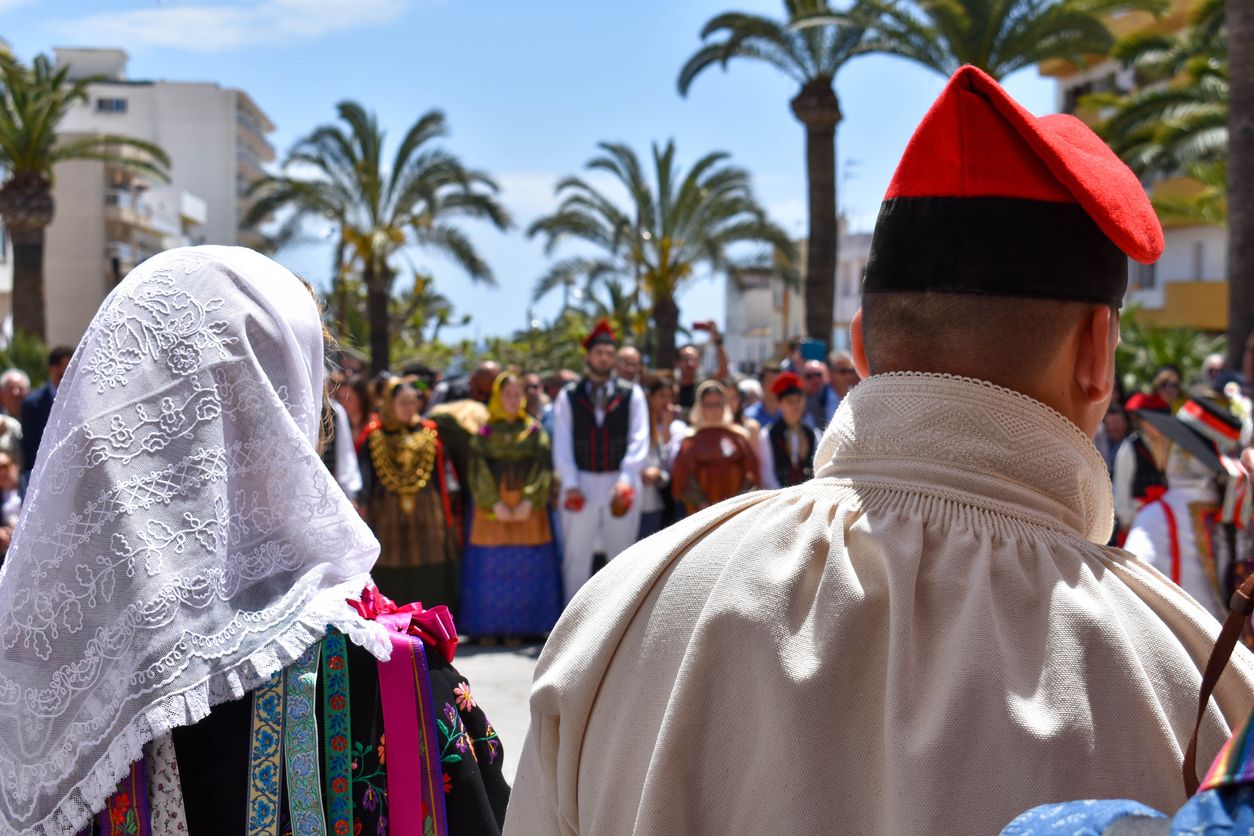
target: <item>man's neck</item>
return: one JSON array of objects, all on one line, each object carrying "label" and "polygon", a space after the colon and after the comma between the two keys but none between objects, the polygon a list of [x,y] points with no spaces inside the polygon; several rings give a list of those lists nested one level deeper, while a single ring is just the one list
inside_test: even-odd
[{"label": "man's neck", "polygon": [[611,375],[607,373],[602,375],[599,375],[591,369],[589,367],[586,371],[586,377],[591,383],[598,384],[609,382]]}]

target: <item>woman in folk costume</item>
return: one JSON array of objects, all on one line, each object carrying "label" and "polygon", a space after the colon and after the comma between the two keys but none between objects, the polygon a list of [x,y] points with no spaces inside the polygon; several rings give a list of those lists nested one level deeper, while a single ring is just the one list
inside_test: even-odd
[{"label": "woman in folk costume", "polygon": [[760,472],[757,455],[744,428],[734,423],[723,385],[716,380],[707,380],[698,387],[695,403],[691,413],[691,425],[679,446],[672,470],[672,490],[674,497],[682,502],[690,514],[757,487]]},{"label": "woman in folk costume", "polygon": [[1167,488],[1151,488],[1130,530],[1123,548],[1151,563],[1221,620],[1227,610],[1227,567],[1219,564],[1218,538],[1223,535],[1220,529],[1221,507],[1220,476],[1225,470],[1218,453],[1231,451],[1240,436],[1241,423],[1218,403],[1200,398],[1188,399],[1174,416],[1153,412],[1143,418],[1172,442],[1166,469]]},{"label": "woman in folk costume", "polygon": [[446,482],[446,464],[435,424],[420,417],[420,393],[412,379],[391,379],[385,384],[380,403],[381,425],[369,435],[361,454],[362,488],[360,500],[367,513],[367,520],[381,543],[381,554],[374,575],[384,592],[400,600],[454,606],[456,602],[456,539]]},{"label": "woman in folk costume", "polygon": [[489,419],[471,443],[470,486],[474,504],[463,572],[459,622],[466,633],[473,636],[507,637],[542,636],[551,630],[562,610],[560,562],[553,539],[548,504],[552,479],[551,446],[546,432],[526,411],[526,400],[520,375],[506,371],[496,378],[488,406]]},{"label": "woman in folk costume", "polygon": [[498,832],[508,791],[500,773],[501,745],[451,663],[457,635],[446,610],[393,606],[369,582],[379,546],[319,459],[324,350],[319,311],[307,290],[291,273],[263,256],[242,248],[200,247],[164,252],[135,269],[105,300],[71,362],[52,412],[21,524],[0,583],[0,833],[279,834]]},{"label": "woman in folk costume", "polygon": [[800,378],[793,372],[784,372],[773,381],[771,389],[777,400],[780,418],[759,432],[759,455],[761,463],[761,484],[764,488],[775,489],[797,485],[813,477],[813,458],[819,439],[817,431],[804,422],[806,398]]}]

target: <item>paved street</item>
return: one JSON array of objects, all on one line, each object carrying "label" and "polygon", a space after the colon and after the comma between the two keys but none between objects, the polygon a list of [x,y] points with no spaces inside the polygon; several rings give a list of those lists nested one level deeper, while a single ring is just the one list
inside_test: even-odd
[{"label": "paved street", "polygon": [[508,782],[513,783],[529,721],[528,700],[534,667],[541,649],[541,645],[528,645],[520,647],[487,647],[463,645],[458,648],[455,663],[457,668],[470,682],[477,701],[483,709],[502,740],[505,754],[504,772]]}]

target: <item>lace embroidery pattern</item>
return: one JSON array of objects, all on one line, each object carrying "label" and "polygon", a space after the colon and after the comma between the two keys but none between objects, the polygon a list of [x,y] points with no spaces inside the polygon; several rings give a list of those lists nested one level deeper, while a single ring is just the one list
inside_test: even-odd
[{"label": "lace embroidery pattern", "polygon": [[261,255],[233,248],[204,247],[161,254],[142,265],[113,292],[89,328],[59,389],[14,542],[0,574],[0,832],[72,833],[99,811],[145,743],[177,726],[199,721],[218,702],[241,697],[297,658],[333,625],[383,659],[390,650],[382,630],[357,618],[343,602],[363,589],[378,548],[314,450],[322,386],[321,325],[307,291],[294,277]]},{"label": "lace embroidery pattern", "polygon": [[820,442],[815,458],[817,478],[838,476],[854,462],[874,460],[880,463],[902,458],[907,448],[912,468],[922,461],[1040,493],[1075,515],[1075,527],[1094,542],[1105,543],[1113,520],[1113,503],[1104,464],[1092,441],[1074,424],[1059,413],[1025,395],[982,381],[946,375],[915,373],[896,373],[871,376],[847,396]]},{"label": "lace embroidery pattern", "polygon": [[197,298],[179,286],[180,277],[191,276],[204,266],[203,260],[187,259],[169,262],[149,275],[148,280],[134,294],[113,296],[97,315],[92,349],[84,359],[84,368],[99,393],[127,384],[132,372],[143,363],[160,363],[174,375],[188,375],[201,368],[207,351],[213,351],[222,359],[229,358],[228,348],[238,339],[227,335],[229,322],[213,315],[225,306],[222,298]]}]

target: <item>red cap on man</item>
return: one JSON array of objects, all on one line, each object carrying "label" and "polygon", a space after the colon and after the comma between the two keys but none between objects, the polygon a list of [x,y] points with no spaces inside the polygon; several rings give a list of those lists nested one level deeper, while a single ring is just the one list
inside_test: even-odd
[{"label": "red cap on man", "polygon": [[594,328],[588,336],[583,340],[582,345],[585,351],[589,350],[594,346],[600,344],[606,344],[617,346],[617,339],[613,328],[609,320],[605,318],[601,318],[597,322]]},{"label": "red cap on man", "polygon": [[804,394],[801,379],[794,373],[790,371],[786,371],[777,376],[771,385],[771,391],[777,398],[781,398],[791,394]]},{"label": "red cap on man", "polygon": [[1128,257],[1145,264],[1157,260],[1163,249],[1163,230],[1139,179],[1088,126],[1070,115],[1033,116],[1011,98],[992,78],[972,66],[963,66],[952,77],[911,138],[885,196],[875,228],[864,283],[864,292],[942,292],[1064,300],[1120,306],[1126,289]]}]

